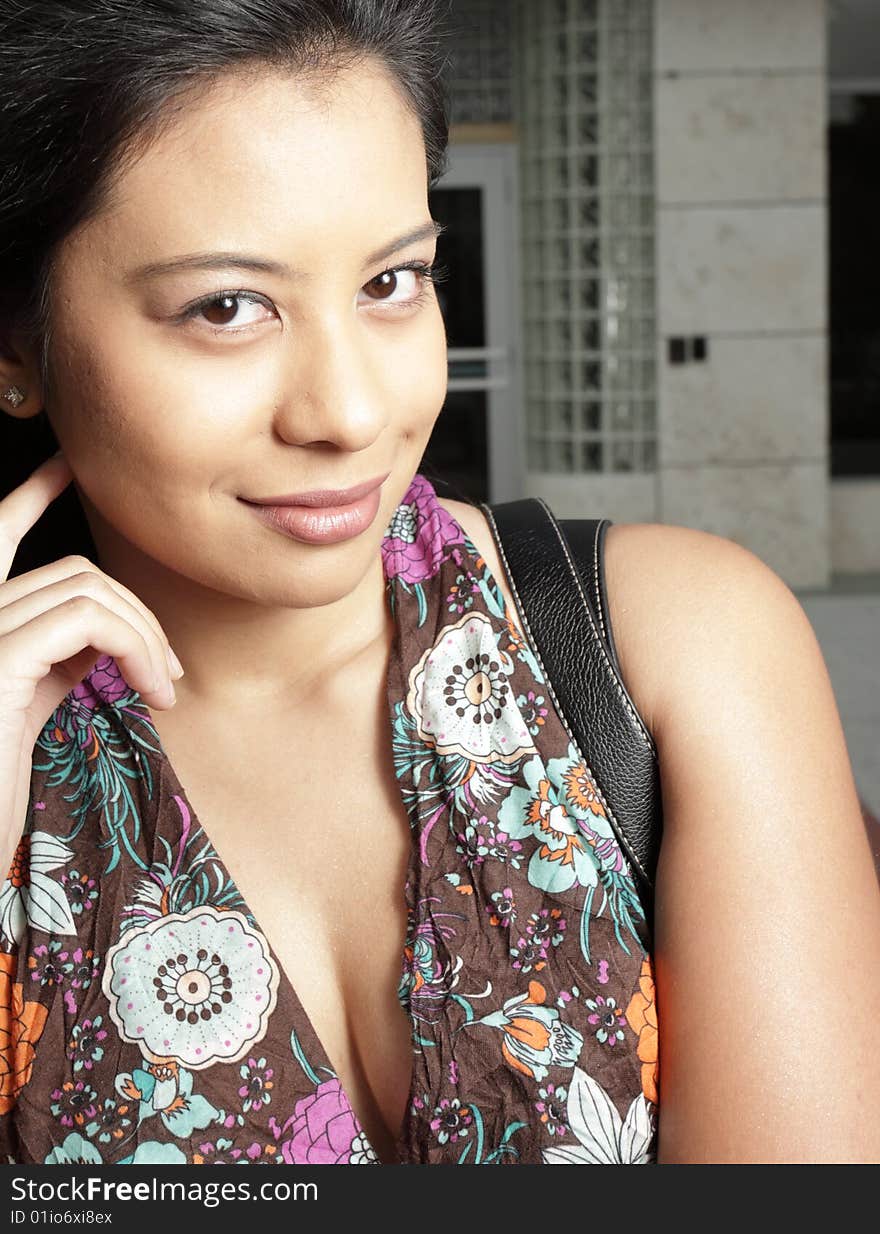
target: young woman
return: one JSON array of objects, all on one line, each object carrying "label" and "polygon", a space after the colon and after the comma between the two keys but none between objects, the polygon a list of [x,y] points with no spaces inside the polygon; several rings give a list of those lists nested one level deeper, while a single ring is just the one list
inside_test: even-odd
[{"label": "young woman", "polygon": [[[880,899],[832,689],[810,625],[788,587],[754,555],[718,536],[660,525],[615,525],[606,539],[610,618],[626,685],[659,750],[665,822],[652,933],[591,773],[556,715],[480,510],[438,497],[418,466],[446,392],[446,335],[433,286],[436,233],[426,194],[441,174],[447,134],[434,8],[421,0],[58,0],[2,7],[0,406],[19,421],[45,413],[60,449],[0,503],[0,863],[11,872],[0,894],[0,1145],[10,1162],[393,1162],[878,1161]],[[72,482],[95,548],[9,575],[20,540]]]}]

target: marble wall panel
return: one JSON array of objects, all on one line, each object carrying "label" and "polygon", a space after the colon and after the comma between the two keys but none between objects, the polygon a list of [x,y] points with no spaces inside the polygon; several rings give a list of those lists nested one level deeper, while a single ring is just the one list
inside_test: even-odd
[{"label": "marble wall panel", "polygon": [[769,465],[665,467],[659,472],[661,522],[699,528],[728,538],[751,550],[777,572],[790,587],[826,587],[829,577],[829,527],[827,474],[823,463],[790,464]]},{"label": "marble wall panel", "polygon": [[660,78],[656,81],[655,104],[657,198],[658,202],[719,203],[821,199],[826,196],[826,145],[825,120],[826,80],[821,73],[770,75],[759,77],[686,77]]},{"label": "marble wall panel", "polygon": [[691,72],[810,68],[824,71],[826,34],[826,0],[655,0],[655,65],[658,72]]},{"label": "marble wall panel", "polygon": [[679,464],[812,461],[825,463],[828,447],[828,399],[827,344],[825,335],[804,337],[764,336],[708,339],[706,362],[671,365],[663,353],[658,368],[660,416],[659,458],[662,465]]}]

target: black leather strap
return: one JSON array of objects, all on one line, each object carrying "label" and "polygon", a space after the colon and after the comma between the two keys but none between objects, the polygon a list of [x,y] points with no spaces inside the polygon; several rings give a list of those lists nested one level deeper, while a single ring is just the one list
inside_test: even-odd
[{"label": "black leather strap", "polygon": [[561,525],[541,499],[530,498],[482,506],[508,574],[525,632],[545,672],[548,687],[574,741],[598,786],[611,824],[631,864],[650,913],[662,825],[662,808],[656,747],[623,682],[611,634],[601,557],[609,520],[567,520]]}]

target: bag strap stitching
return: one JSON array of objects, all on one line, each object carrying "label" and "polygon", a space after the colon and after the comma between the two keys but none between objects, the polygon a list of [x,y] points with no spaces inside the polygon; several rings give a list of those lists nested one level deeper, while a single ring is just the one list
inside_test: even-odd
[{"label": "bag strap stitching", "polygon": [[648,885],[652,885],[651,880],[631,845],[601,789],[571,728],[567,717],[559,700],[536,643],[504,548],[494,515],[489,506],[481,502],[481,508],[492,526],[494,538],[509,579],[515,602],[534,655],[541,669],[545,684],[553,700],[558,715],[572,744],[596,786],[599,797],[618,840],[628,858]]},{"label": "bag strap stitching", "polygon": [[594,574],[598,616],[604,639],[609,642],[603,612],[599,574],[599,543],[604,519],[597,523],[594,539],[593,552],[593,558]]},{"label": "bag strap stitching", "polygon": [[599,647],[600,652],[611,674],[615,688],[620,696],[621,700],[655,758],[657,757],[656,747],[652,737],[628,698],[619,681],[617,673],[613,666],[597,631],[591,610],[584,593],[580,575],[572,559],[567,543],[552,513],[542,498],[536,498],[546,513],[556,535],[575,581],[588,621],[592,633]]}]

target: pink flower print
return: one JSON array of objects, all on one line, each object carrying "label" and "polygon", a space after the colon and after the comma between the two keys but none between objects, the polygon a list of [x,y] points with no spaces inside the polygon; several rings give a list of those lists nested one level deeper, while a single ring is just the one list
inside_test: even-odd
[{"label": "pink flower print", "polygon": [[467,1104],[463,1105],[459,1097],[451,1099],[445,1098],[434,1108],[430,1126],[435,1133],[439,1143],[455,1142],[468,1135],[473,1121],[472,1111]]},{"label": "pink flower print", "polygon": [[567,1104],[568,1092],[565,1086],[558,1086],[550,1083],[543,1087],[538,1088],[540,1100],[535,1103],[535,1108],[539,1112],[541,1121],[550,1135],[563,1137],[568,1127],[567,1118]]},{"label": "pink flower print", "polygon": [[463,532],[455,520],[439,503],[432,485],[424,476],[416,475],[391,519],[382,542],[381,549],[386,580],[396,578],[406,583],[420,583],[437,574],[443,560],[450,556],[451,545],[463,543]]},{"label": "pink flower print", "polygon": [[566,921],[559,908],[547,909],[545,908],[531,915],[526,925],[526,932],[535,942],[556,947],[562,942],[566,926]]},{"label": "pink flower print", "polygon": [[516,946],[510,947],[510,954],[513,968],[519,970],[523,973],[528,973],[533,970],[540,971],[547,965],[547,950],[540,942],[530,938],[519,937]]},{"label": "pink flower print", "polygon": [[511,839],[505,831],[499,831],[494,834],[489,847],[489,854],[492,858],[510,866],[514,869],[519,870],[522,864],[521,855],[523,846],[520,841]]},{"label": "pink flower print", "polygon": [[50,1108],[53,1115],[58,1118],[62,1126],[69,1128],[76,1126],[81,1127],[87,1119],[94,1119],[97,1113],[97,1093],[85,1080],[68,1080],[59,1088],[52,1090]]},{"label": "pink flower print", "polygon": [[245,1113],[252,1111],[258,1112],[271,1101],[271,1091],[274,1086],[272,1068],[266,1066],[266,1059],[261,1057],[258,1061],[251,1057],[239,1067],[243,1084],[239,1087],[238,1094],[243,1100],[242,1107]]},{"label": "pink flower print", "polygon": [[74,1073],[78,1072],[83,1068],[90,1071],[95,1063],[103,1059],[104,1049],[100,1042],[107,1038],[109,1032],[102,1027],[102,1016],[98,1015],[91,1019],[84,1019],[81,1024],[75,1025],[67,1045],[67,1052],[73,1063]]},{"label": "pink flower print", "polygon": [[41,987],[56,987],[62,985],[65,975],[65,963],[69,952],[61,950],[61,941],[52,938],[48,945],[42,944],[36,946],[28,958],[28,965],[32,981],[39,981]]},{"label": "pink flower print", "polygon": [[131,692],[131,688],[125,680],[114,658],[110,656],[102,656],[98,660],[84,682],[73,691],[83,690],[83,700],[91,696],[93,711],[99,699],[112,705]]},{"label": "pink flower print", "polygon": [[96,880],[76,870],[72,869],[62,875],[61,882],[65,889],[72,914],[78,915],[85,910],[91,909],[98,896]]},{"label": "pink flower print", "polygon": [[198,1151],[193,1153],[193,1164],[223,1165],[230,1164],[251,1164],[261,1159],[265,1154],[267,1150],[261,1147],[259,1143],[254,1142],[246,1148],[237,1147],[234,1141],[219,1137],[216,1141],[199,1144]]},{"label": "pink flower print", "polygon": [[482,864],[489,851],[489,844],[485,836],[480,834],[480,823],[486,823],[487,819],[483,816],[472,823],[467,824],[463,832],[457,835],[456,852],[462,855],[465,864],[469,870],[473,870],[475,866]]},{"label": "pink flower print", "polygon": [[446,604],[449,611],[461,615],[473,605],[474,597],[479,591],[479,585],[474,576],[469,571],[457,575],[455,581],[446,597]]},{"label": "pink flower print", "polygon": [[587,1017],[590,1024],[596,1026],[596,1039],[601,1043],[612,1047],[619,1041],[624,1041],[623,1027],[626,1022],[624,1013],[612,998],[607,999],[602,996],[598,996],[594,999],[586,999],[585,1004],[590,1010],[591,1014]]},{"label": "pink flower print", "polygon": [[91,948],[87,949],[77,947],[70,958],[64,965],[64,973],[73,988],[87,990],[99,971],[100,963],[99,958]]},{"label": "pink flower print", "polygon": [[528,727],[530,732],[533,736],[538,734],[539,730],[545,723],[548,712],[548,707],[544,706],[545,700],[543,696],[537,695],[530,689],[528,692],[517,697],[516,702],[521,711],[523,720]]},{"label": "pink flower print", "polygon": [[490,904],[486,906],[486,910],[490,915],[490,921],[493,926],[502,926],[510,927],[516,917],[516,911],[513,893],[511,888],[507,887],[501,891],[492,893]]},{"label": "pink flower print", "polygon": [[313,1093],[298,1102],[293,1113],[281,1128],[273,1117],[268,1123],[280,1143],[284,1163],[306,1165],[331,1164],[364,1164],[376,1159],[374,1152],[367,1143],[338,1079],[334,1078],[319,1084]]}]

